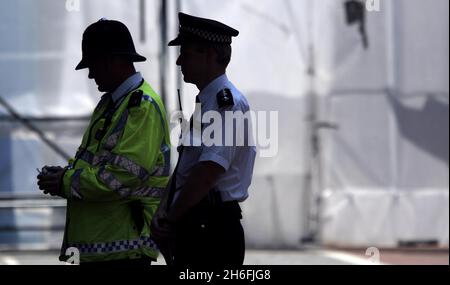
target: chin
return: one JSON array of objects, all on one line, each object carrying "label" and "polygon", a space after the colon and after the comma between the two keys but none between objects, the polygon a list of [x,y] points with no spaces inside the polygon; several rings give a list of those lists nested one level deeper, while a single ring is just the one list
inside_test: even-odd
[{"label": "chin", "polygon": [[101,92],[107,92],[106,89],[100,86],[98,86],[98,90]]},{"label": "chin", "polygon": [[192,83],[192,82],[188,77],[184,76],[183,79],[185,83]]}]

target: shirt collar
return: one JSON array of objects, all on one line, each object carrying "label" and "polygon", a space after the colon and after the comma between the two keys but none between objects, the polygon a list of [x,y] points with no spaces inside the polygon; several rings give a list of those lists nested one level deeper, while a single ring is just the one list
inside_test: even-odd
[{"label": "shirt collar", "polygon": [[223,74],[215,79],[211,82],[202,90],[198,96],[198,98],[202,104],[206,103],[209,100],[211,100],[211,98],[215,98],[215,96],[211,96],[211,94],[216,95],[220,90],[224,88],[224,86],[228,81],[226,74]]},{"label": "shirt collar", "polygon": [[140,72],[137,72],[124,81],[118,88],[111,93],[111,97],[114,103],[116,103],[123,95],[127,94],[138,87],[142,82],[143,78]]}]

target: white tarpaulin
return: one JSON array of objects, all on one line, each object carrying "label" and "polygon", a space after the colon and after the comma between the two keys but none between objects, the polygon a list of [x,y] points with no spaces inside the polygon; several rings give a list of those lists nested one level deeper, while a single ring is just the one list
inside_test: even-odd
[{"label": "white tarpaulin", "polygon": [[[314,224],[319,222],[319,238],[323,243],[350,246],[396,246],[403,241],[435,241],[448,245],[448,186],[448,1],[380,1],[380,12],[366,12],[366,27],[369,45],[368,49],[364,49],[357,25],[347,26],[344,2],[339,0],[285,1],[258,1],[257,5],[252,1],[182,1],[182,10],[200,16],[215,18],[239,29],[241,33],[233,44],[234,52],[228,75],[248,97],[252,107],[257,110],[279,110],[279,151],[277,156],[257,160],[250,199],[244,204],[248,244],[267,247],[295,246],[315,228]],[[330,125],[335,127],[319,129],[319,154],[313,157],[312,132],[307,116],[316,111],[318,125]],[[308,68],[313,68],[313,76],[308,76]],[[192,89],[188,93],[195,95],[196,90]]]},{"label": "white tarpaulin", "polygon": [[[367,26],[370,44],[369,52],[364,50],[354,42],[338,40],[334,45],[343,47],[333,52],[335,59],[350,58],[337,65],[329,71],[336,78],[332,88],[327,95],[324,117],[338,126],[338,130],[322,132],[324,182],[321,226],[323,242],[356,246],[397,246],[400,242],[421,241],[435,241],[442,245],[448,245],[449,203],[449,177],[448,170],[449,148],[448,77],[449,73],[448,60],[448,1],[381,1],[381,12],[368,13]],[[340,35],[339,39],[346,39],[344,24],[335,23],[335,33]]]}]

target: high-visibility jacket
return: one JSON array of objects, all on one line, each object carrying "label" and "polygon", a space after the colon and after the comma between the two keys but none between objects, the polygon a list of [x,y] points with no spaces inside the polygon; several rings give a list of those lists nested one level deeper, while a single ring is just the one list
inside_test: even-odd
[{"label": "high-visibility jacket", "polygon": [[170,139],[165,108],[161,99],[144,80],[138,88],[123,96],[115,105],[110,96],[104,95],[95,110],[76,156],[71,160],[63,178],[63,195],[67,200],[66,226],[60,260],[67,260],[68,256],[67,249],[71,247],[78,249],[81,263],[89,262],[139,258],[145,256],[157,259],[158,253],[156,245],[150,238],[150,223],[168,181],[170,172]]}]

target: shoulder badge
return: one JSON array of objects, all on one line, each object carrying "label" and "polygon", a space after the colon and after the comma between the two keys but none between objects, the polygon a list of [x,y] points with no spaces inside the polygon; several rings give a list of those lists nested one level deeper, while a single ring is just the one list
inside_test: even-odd
[{"label": "shoulder badge", "polygon": [[222,108],[235,105],[234,104],[234,100],[230,89],[226,88],[217,93],[217,101],[219,108]]},{"label": "shoulder badge", "polygon": [[131,95],[130,99],[129,99],[127,108],[129,109],[135,107],[139,107],[142,99],[143,93],[143,91],[141,90],[135,90]]}]

